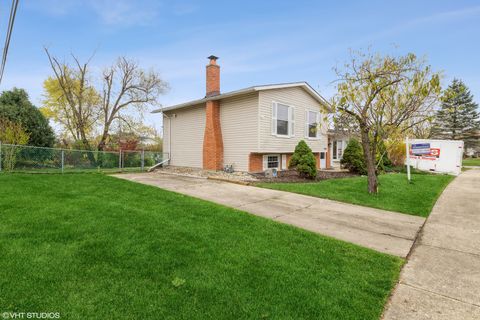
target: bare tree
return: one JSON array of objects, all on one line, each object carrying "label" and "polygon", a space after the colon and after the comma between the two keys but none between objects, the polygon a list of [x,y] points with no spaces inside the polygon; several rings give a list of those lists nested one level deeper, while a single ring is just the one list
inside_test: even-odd
[{"label": "bare tree", "polygon": [[[72,55],[75,63],[73,67],[51,55],[46,47],[45,50],[55,77],[46,80],[44,85],[46,89],[47,97],[44,108],[48,108],[47,113],[54,114],[53,118],[63,125],[76,141],[80,141],[85,149],[90,150],[94,147],[99,150],[104,150],[115,121],[118,127],[125,126],[132,129],[143,125],[138,120],[148,108],[159,105],[158,97],[168,89],[168,84],[162,80],[158,73],[152,70],[147,71],[143,69],[134,61],[121,56],[111,67],[104,69],[101,78],[97,81],[91,81],[92,75],[89,66],[91,58],[82,64],[76,56]],[[100,132],[97,144],[93,147],[92,143],[95,132]],[[97,90],[94,83],[100,84],[101,89]]]},{"label": "bare tree", "polygon": [[103,87],[101,95],[101,117],[103,130],[97,148],[103,150],[107,141],[112,124],[116,119],[128,126],[134,125],[131,118],[125,115],[126,111],[137,111],[141,113],[149,106],[154,106],[159,104],[158,97],[168,89],[168,84],[160,78],[158,74],[152,70],[146,71],[140,68],[137,63],[124,57],[120,57],[113,66],[104,70],[103,75]]},{"label": "bare tree", "polygon": [[[49,99],[51,111],[56,113],[56,116],[63,125],[70,131],[74,139],[80,141],[85,149],[91,150],[89,135],[98,119],[98,96],[94,88],[89,81],[89,70],[88,66],[90,59],[82,65],[77,58],[72,54],[76,67],[72,67],[65,62],[61,62],[55,57],[50,54],[47,48],[45,48],[56,82],[50,84],[51,91],[47,91],[47,99]],[[46,85],[49,80],[47,78]],[[54,92],[58,92],[55,96]]]}]

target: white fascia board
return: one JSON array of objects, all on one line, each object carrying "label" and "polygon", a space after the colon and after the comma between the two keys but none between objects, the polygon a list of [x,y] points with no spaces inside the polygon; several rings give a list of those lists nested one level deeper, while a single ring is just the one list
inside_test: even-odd
[{"label": "white fascia board", "polygon": [[205,103],[208,101],[213,101],[244,94],[252,92],[268,90],[287,88],[294,87],[302,87],[315,98],[318,102],[324,106],[327,111],[332,112],[330,107],[327,101],[316,91],[306,82],[296,82],[292,83],[276,84],[270,85],[256,86],[229,92],[210,97],[200,99],[155,110],[150,113],[157,113],[179,109]]}]

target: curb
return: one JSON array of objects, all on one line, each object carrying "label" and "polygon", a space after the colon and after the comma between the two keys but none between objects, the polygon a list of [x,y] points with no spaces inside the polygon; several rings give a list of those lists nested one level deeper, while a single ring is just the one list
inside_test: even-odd
[{"label": "curb", "polygon": [[210,180],[218,181],[231,183],[241,185],[248,186],[252,185],[252,182],[245,181],[241,181],[231,180],[226,178],[214,177],[209,176],[207,179]]}]

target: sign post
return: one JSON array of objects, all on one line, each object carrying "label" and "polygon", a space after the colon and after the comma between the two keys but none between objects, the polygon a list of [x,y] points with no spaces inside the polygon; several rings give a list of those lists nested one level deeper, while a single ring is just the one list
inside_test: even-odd
[{"label": "sign post", "polygon": [[407,174],[407,178],[409,182],[411,181],[410,166],[410,162],[409,145],[409,139],[407,135],[406,142],[406,156]]}]

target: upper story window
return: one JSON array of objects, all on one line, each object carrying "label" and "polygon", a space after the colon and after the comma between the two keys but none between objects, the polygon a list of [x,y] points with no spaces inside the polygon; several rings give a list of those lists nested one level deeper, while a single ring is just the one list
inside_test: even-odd
[{"label": "upper story window", "polygon": [[272,105],[272,134],[274,135],[281,136],[290,137],[294,136],[294,107],[283,104],[274,102]]},{"label": "upper story window", "polygon": [[306,133],[305,136],[309,138],[319,138],[320,136],[320,132],[319,128],[320,124],[320,112],[314,111],[308,111],[307,109],[306,113],[306,117],[305,128]]}]

